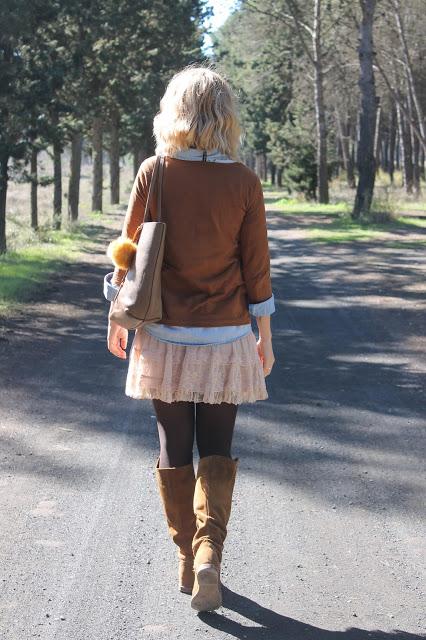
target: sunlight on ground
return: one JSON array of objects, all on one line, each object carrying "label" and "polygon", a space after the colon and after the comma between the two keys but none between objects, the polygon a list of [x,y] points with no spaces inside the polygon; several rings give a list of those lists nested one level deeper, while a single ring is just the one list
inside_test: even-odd
[{"label": "sunlight on ground", "polygon": [[[418,202],[420,215],[393,215],[394,205],[392,205],[391,220],[387,222],[370,222],[366,221],[356,222],[350,217],[351,203],[343,201],[331,203],[326,205],[294,198],[282,197],[284,190],[265,190],[265,202],[267,210],[283,216],[308,218],[308,223],[304,225],[304,231],[308,239],[318,242],[334,244],[352,242],[361,242],[384,241],[396,249],[410,246],[414,248],[426,244],[426,240],[422,230],[426,228],[426,217],[421,217],[423,203]],[[413,209],[411,213],[415,212],[412,202],[405,202],[406,207]]]},{"label": "sunlight on ground", "polygon": [[44,237],[42,242],[22,248],[18,251],[11,251],[1,258],[0,263],[0,313],[6,313],[10,303],[25,299],[26,296],[36,289],[38,285],[45,281],[48,276],[58,270],[63,268],[66,263],[75,259],[82,247],[88,245],[93,234],[88,226],[82,225],[75,225],[73,230],[51,231]]}]

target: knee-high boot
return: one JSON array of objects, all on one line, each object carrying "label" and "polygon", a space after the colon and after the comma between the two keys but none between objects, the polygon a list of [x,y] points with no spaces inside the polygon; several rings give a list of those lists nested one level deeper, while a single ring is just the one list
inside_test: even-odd
[{"label": "knee-high boot", "polygon": [[181,467],[159,468],[159,457],[156,464],[156,478],[170,535],[178,548],[177,554],[179,559],[179,590],[185,593],[191,594],[194,580],[192,541],[196,530],[195,517],[193,510],[193,500],[195,484],[194,468],[192,463]]},{"label": "knee-high boot", "polygon": [[227,532],[227,526],[230,516],[235,479],[239,460],[219,455],[210,455],[200,459],[197,472],[194,496],[194,510],[196,517],[196,531],[193,539],[194,565],[195,576],[192,594],[191,606],[198,611],[206,611],[217,609],[222,603],[222,598],[220,578],[220,570],[223,547]]}]

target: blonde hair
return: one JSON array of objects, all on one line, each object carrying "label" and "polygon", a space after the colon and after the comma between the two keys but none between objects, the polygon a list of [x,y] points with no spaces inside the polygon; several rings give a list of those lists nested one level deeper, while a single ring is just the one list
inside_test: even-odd
[{"label": "blonde hair", "polygon": [[154,133],[156,141],[156,154],[170,155],[179,150],[193,147],[207,151],[216,149],[236,160],[240,143],[241,129],[237,112],[237,100],[228,82],[220,75],[208,67],[189,66],[172,77],[160,102],[160,109],[154,119]]}]

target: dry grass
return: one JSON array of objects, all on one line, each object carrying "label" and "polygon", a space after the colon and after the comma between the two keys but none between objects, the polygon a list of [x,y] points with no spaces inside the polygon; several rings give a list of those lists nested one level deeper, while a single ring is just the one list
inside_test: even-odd
[{"label": "dry grass", "polygon": [[[38,203],[40,232],[36,233],[31,229],[30,222],[31,218],[30,207],[30,185],[26,183],[16,183],[9,181],[7,199],[6,228],[8,248],[15,251],[38,243],[41,235],[50,227],[53,216],[53,184],[38,188]],[[80,184],[80,205],[79,218],[82,223],[86,222],[93,218],[91,210],[91,191],[92,169],[90,159],[85,155],[82,165],[82,172]],[[63,155],[63,167],[62,186],[63,190],[62,213],[63,228],[70,230],[70,226],[68,222],[68,201],[67,196],[69,177],[69,154],[67,150]],[[133,169],[131,163],[127,161],[120,172],[121,186],[120,190],[122,203],[126,201],[133,182]],[[47,152],[40,153],[39,176],[51,176],[53,172],[53,162]],[[112,208],[109,204],[110,198],[109,190],[110,186],[108,166],[105,162],[104,167],[103,200],[105,213]]]},{"label": "dry grass", "polygon": [[[78,223],[73,223],[67,219],[67,193],[69,177],[69,154],[64,153],[62,185],[63,189],[62,226],[60,231],[52,230],[53,206],[53,184],[38,188],[39,229],[35,232],[30,225],[30,185],[26,183],[15,183],[10,180],[7,196],[6,232],[8,252],[0,257],[0,315],[5,315],[34,293],[41,284],[47,280],[52,273],[62,268],[66,263],[79,259],[79,253],[82,249],[90,246],[98,232],[100,220],[103,225],[109,226],[108,212],[116,210],[118,205],[109,205],[109,176],[108,165],[104,165],[104,183],[103,187],[104,213],[91,211],[91,178],[92,170],[90,160],[86,157],[83,162],[80,189],[80,207]],[[121,172],[121,202],[126,203],[133,181],[133,170],[131,162],[127,162]],[[52,160],[46,152],[40,155],[39,176],[51,176],[53,172]]]}]

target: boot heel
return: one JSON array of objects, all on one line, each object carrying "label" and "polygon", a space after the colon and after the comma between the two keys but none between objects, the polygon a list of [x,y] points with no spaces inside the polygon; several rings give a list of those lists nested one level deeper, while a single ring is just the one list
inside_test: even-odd
[{"label": "boot heel", "polygon": [[211,611],[219,608],[222,604],[222,597],[218,570],[213,564],[202,564],[197,568],[193,594],[191,602],[191,607],[199,612],[204,611]]}]

